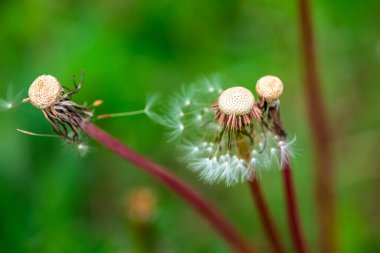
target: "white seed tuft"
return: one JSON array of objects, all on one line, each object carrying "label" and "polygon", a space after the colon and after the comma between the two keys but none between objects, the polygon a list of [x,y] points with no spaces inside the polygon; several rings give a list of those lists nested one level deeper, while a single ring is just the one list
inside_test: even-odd
[{"label": "white seed tuft", "polygon": [[251,91],[243,87],[232,87],[222,92],[218,100],[218,105],[220,110],[227,115],[242,115],[249,114],[254,107],[254,97]]},{"label": "white seed tuft", "polygon": [[36,107],[40,109],[44,109],[49,107],[53,105],[59,98],[63,92],[63,89],[59,81],[54,77],[50,75],[42,75],[37,78],[31,85],[29,89],[29,94],[30,102]]},{"label": "white seed tuft", "polygon": [[268,75],[259,79],[256,84],[256,90],[259,96],[269,102],[275,100],[279,98],[283,91],[283,84],[281,80],[277,77],[275,76]]}]

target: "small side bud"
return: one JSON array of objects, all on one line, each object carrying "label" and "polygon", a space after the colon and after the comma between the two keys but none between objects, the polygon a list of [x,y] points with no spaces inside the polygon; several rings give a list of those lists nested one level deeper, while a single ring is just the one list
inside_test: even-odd
[{"label": "small side bud", "polygon": [[97,100],[93,102],[92,105],[93,107],[97,107],[101,106],[104,102],[103,100]]},{"label": "small side bud", "polygon": [[271,102],[278,99],[281,95],[283,91],[283,84],[281,80],[277,77],[275,76],[268,75],[259,79],[256,84],[256,91],[260,97],[268,102]]}]

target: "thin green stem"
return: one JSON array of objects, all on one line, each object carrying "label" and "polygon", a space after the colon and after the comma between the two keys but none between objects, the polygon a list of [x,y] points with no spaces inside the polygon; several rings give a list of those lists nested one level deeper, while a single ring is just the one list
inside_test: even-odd
[{"label": "thin green stem", "polygon": [[49,134],[41,134],[35,133],[28,131],[20,129],[16,129],[17,131],[22,133],[25,134],[33,136],[43,137],[58,138],[61,136]]},{"label": "thin green stem", "polygon": [[97,119],[101,119],[117,117],[132,116],[134,115],[145,114],[146,112],[145,108],[144,110],[139,110],[128,112],[119,113],[111,114],[105,114],[97,116]]}]

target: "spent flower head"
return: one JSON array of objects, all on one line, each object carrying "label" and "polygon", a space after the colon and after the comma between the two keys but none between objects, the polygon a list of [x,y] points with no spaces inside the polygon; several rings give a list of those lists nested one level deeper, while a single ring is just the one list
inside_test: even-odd
[{"label": "spent flower head", "polygon": [[73,79],[75,88],[72,90],[68,90],[63,87],[56,77],[49,75],[41,75],[31,84],[28,93],[30,98],[24,99],[24,102],[30,102],[32,105],[41,110],[45,117],[51,124],[55,133],[62,137],[69,142],[79,143],[80,126],[82,122],[92,119],[93,113],[85,106],[79,105],[72,101],[71,100],[72,95],[76,93],[81,89],[82,81],[78,84],[76,84],[75,77]]},{"label": "spent flower head", "polygon": [[223,90],[221,81],[220,78],[206,79],[182,88],[181,92],[174,94],[165,107],[165,113],[159,121],[170,129],[169,140],[179,139],[182,158],[192,170],[199,172],[201,178],[208,183],[224,182],[228,185],[250,180],[262,171],[282,164],[284,159],[288,159],[290,144],[274,130],[272,117],[268,113],[264,114],[267,109],[257,103],[253,94],[249,89],[241,86],[235,86]]},{"label": "spent flower head", "polygon": [[40,109],[44,109],[53,106],[55,102],[59,100],[60,97],[64,95],[64,91],[59,81],[54,77],[50,75],[41,75],[32,83],[30,87],[28,92],[30,101],[32,105]]}]

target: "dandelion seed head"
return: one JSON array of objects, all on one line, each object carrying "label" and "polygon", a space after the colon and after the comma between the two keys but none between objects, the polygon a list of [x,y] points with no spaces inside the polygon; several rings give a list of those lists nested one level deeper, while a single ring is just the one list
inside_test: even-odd
[{"label": "dandelion seed head", "polygon": [[190,169],[198,173],[199,177],[204,181],[211,184],[222,182],[229,186],[250,180],[262,171],[267,170],[279,165],[282,153],[281,147],[285,145],[268,129],[263,128],[261,122],[267,119],[257,104],[251,91],[243,87],[236,86],[223,91],[214,80],[204,80],[200,83],[196,83],[186,87],[182,87],[181,92],[173,95],[166,108],[167,124],[175,133],[175,137],[181,137],[179,146],[182,153],[179,158],[184,161]]},{"label": "dandelion seed head", "polygon": [[219,108],[224,114],[229,115],[244,115],[249,113],[253,109],[254,103],[254,97],[251,91],[243,87],[232,87],[222,92],[218,99]]},{"label": "dandelion seed head", "polygon": [[52,106],[59,98],[63,93],[63,89],[59,81],[54,77],[50,75],[42,75],[37,78],[31,85],[28,92],[31,104],[40,109],[44,109]]},{"label": "dandelion seed head", "polygon": [[259,97],[263,98],[267,101],[269,102],[278,99],[281,95],[283,91],[283,84],[281,80],[278,77],[270,75],[268,75],[259,79],[256,84],[256,92],[258,93]]}]

